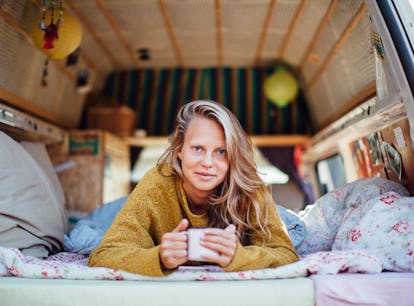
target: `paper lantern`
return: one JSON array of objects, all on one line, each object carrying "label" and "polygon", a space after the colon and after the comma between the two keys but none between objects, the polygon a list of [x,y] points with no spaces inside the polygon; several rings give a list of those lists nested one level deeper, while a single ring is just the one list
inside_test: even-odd
[{"label": "paper lantern", "polygon": [[[32,35],[35,46],[51,59],[63,59],[77,49],[81,43],[82,35],[82,29],[79,21],[75,18],[63,7],[62,11],[58,6],[54,6],[47,9],[44,14],[33,26]],[[44,19],[42,24],[42,18]]]},{"label": "paper lantern", "polygon": [[296,79],[290,72],[283,68],[278,68],[274,73],[265,80],[264,85],[264,92],[266,96],[270,100],[275,104],[280,107],[284,107],[295,99],[298,93],[298,83]]}]

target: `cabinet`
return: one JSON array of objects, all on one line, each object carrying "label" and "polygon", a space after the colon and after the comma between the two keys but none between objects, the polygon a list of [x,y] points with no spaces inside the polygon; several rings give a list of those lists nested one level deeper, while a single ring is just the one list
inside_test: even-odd
[{"label": "cabinet", "polygon": [[103,130],[71,130],[67,134],[64,144],[59,148],[52,148],[49,152],[53,162],[57,167],[62,169],[58,173],[65,195],[67,209],[81,211],[89,212],[105,203],[126,195],[130,192],[130,153],[128,144],[121,138]]}]

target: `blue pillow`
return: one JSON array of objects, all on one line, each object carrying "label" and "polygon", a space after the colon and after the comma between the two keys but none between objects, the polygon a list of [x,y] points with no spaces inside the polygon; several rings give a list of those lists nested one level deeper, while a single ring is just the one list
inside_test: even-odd
[{"label": "blue pillow", "polygon": [[285,225],[288,231],[291,240],[294,245],[295,249],[296,249],[301,245],[305,238],[306,234],[306,226],[303,220],[294,212],[282,206],[278,205],[277,204],[277,208],[281,218]]},{"label": "blue pillow", "polygon": [[89,255],[99,244],[103,236],[113,221],[115,217],[128,198],[128,196],[123,197],[107,203],[97,208],[84,218],[78,221],[69,234],[64,236],[64,250],[68,252],[81,253],[79,254]]}]

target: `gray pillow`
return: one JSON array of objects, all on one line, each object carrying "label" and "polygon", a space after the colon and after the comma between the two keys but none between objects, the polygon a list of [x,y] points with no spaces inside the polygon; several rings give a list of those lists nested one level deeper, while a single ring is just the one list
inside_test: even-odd
[{"label": "gray pillow", "polygon": [[49,177],[44,168],[49,166],[53,169],[45,148],[37,150],[38,157],[43,159],[43,169],[32,156],[18,143],[0,130],[0,246],[20,249],[24,254],[39,257],[44,257],[62,250],[64,232],[67,223],[64,207],[64,200],[55,187],[55,182]]}]

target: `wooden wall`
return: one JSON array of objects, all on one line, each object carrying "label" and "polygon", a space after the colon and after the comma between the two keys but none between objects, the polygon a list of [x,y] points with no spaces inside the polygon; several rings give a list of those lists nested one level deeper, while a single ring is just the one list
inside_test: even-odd
[{"label": "wooden wall", "polygon": [[350,144],[354,164],[357,169],[357,174],[359,178],[366,177],[378,176],[399,182],[407,188],[411,195],[414,195],[414,156],[413,143],[410,137],[408,119],[405,118],[379,131],[360,138]]}]

